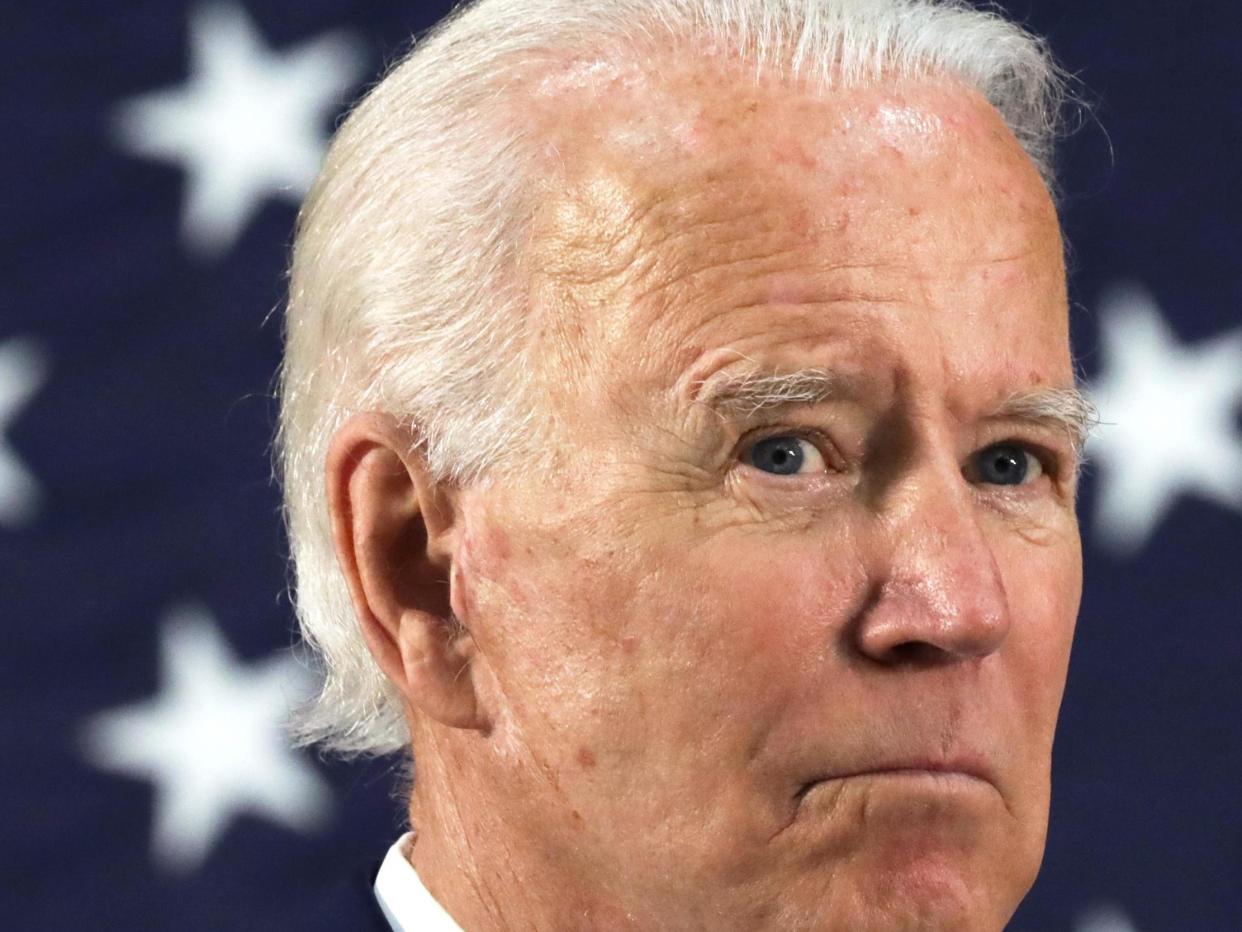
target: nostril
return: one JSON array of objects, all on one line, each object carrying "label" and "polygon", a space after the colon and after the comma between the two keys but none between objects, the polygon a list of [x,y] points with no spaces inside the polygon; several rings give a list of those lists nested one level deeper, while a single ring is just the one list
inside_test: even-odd
[{"label": "nostril", "polygon": [[952,654],[935,645],[924,641],[911,640],[894,645],[888,650],[887,662],[893,666],[927,666],[947,661],[952,659]]}]

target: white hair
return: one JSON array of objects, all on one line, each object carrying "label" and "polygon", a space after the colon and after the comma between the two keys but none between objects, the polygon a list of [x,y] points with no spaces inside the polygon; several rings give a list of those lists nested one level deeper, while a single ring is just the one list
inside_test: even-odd
[{"label": "white hair", "polygon": [[373,660],[358,629],[345,580],[335,560],[325,490],[325,457],[332,435],[352,412],[387,411],[411,428],[435,478],[464,484],[493,479],[531,452],[539,402],[531,398],[524,335],[525,286],[515,270],[532,211],[541,142],[519,115],[534,86],[554,69],[585,59],[638,66],[658,79],[661,64],[716,49],[760,73],[769,68],[828,88],[873,83],[890,76],[946,74],[977,90],[996,108],[1052,189],[1051,155],[1065,98],[1065,80],[1042,41],[994,13],[958,0],[482,0],[461,7],[422,40],[357,105],[336,134],[320,174],[300,211],[291,267],[278,448],[295,576],[294,599],[304,639],[320,656],[325,680],[320,696],[304,717],[302,736],[344,753],[388,753],[409,744],[400,700]]}]

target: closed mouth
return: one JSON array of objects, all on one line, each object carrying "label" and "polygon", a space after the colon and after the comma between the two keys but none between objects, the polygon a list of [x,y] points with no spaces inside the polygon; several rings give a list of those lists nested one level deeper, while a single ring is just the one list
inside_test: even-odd
[{"label": "closed mouth", "polygon": [[815,786],[825,783],[865,777],[882,778],[905,778],[916,779],[921,777],[980,782],[995,787],[995,783],[989,772],[979,763],[972,761],[913,761],[880,765],[852,771],[822,775],[804,784],[796,791],[795,799],[800,800]]}]

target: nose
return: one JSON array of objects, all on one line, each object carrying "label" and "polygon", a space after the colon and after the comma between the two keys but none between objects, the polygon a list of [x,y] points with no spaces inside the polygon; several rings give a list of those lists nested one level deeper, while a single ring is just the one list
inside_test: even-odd
[{"label": "nose", "polygon": [[881,504],[879,562],[869,600],[858,620],[855,632],[856,648],[868,658],[888,666],[915,664],[929,665],[985,657],[1000,648],[1010,628],[1010,613],[1001,572],[981,523],[973,493],[959,471],[948,463],[938,466],[931,464],[891,488]]}]

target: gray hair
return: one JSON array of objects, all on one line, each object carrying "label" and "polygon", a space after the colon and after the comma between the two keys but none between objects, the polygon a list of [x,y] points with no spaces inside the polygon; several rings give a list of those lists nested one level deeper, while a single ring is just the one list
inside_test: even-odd
[{"label": "gray hair", "polygon": [[854,86],[905,75],[948,75],[981,92],[996,108],[1052,189],[1051,156],[1066,96],[1065,79],[1042,41],[994,13],[958,0],[479,0],[458,9],[416,45],[356,106],[337,134],[299,216],[291,268],[277,445],[295,575],[295,604],[304,638],[323,664],[323,690],[303,719],[302,736],[344,753],[389,753],[409,744],[400,700],[372,658],[360,635],[345,581],[336,563],[324,487],[324,464],[331,437],[350,414],[368,409],[389,412],[411,428],[435,478],[464,484],[495,479],[529,452],[539,406],[531,396],[524,329],[525,286],[515,272],[535,197],[541,142],[517,115],[542,77],[583,57],[659,71],[659,62],[717,47],[759,73],[769,68],[828,87]]}]

